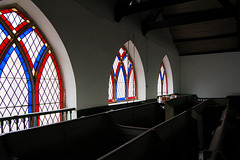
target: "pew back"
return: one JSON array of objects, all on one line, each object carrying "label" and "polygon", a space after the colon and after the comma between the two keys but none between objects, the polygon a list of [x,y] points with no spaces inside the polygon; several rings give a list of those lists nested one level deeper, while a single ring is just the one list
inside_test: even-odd
[{"label": "pew back", "polygon": [[121,146],[100,158],[97,160],[119,160],[124,159],[128,160],[163,159],[183,159],[190,160],[198,158],[198,152],[197,129],[197,124],[195,120],[191,118],[187,112],[185,112],[168,121],[158,125],[152,128],[147,131]]},{"label": "pew back", "polygon": [[164,110],[160,105],[160,104],[155,102],[153,103],[144,104],[133,107],[126,108],[117,110],[114,110],[110,112],[108,112],[109,116],[112,120],[115,123],[127,126],[133,126],[137,127],[150,128],[164,121],[165,117],[164,116]]},{"label": "pew back", "polygon": [[198,98],[194,95],[189,95],[191,96],[184,96],[170,100],[165,102],[165,119],[167,120],[183,112],[184,111],[185,111],[198,104],[200,102],[196,99]]},{"label": "pew back", "polygon": [[113,124],[105,114],[100,114],[98,115],[90,116],[85,118],[64,122],[43,127],[34,128],[23,131],[15,132],[7,134],[1,136],[3,143],[5,149],[7,149],[7,153],[14,159],[22,159],[26,160],[31,159],[57,159],[66,159],[66,157],[76,157],[82,159],[95,159],[107,153],[118,146],[130,140]]}]

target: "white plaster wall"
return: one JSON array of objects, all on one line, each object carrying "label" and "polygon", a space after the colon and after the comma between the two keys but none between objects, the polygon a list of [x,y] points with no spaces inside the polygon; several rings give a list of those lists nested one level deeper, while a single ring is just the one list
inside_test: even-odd
[{"label": "white plaster wall", "polygon": [[76,82],[77,94],[77,105],[78,109],[107,105],[108,103],[108,83],[112,65],[115,57],[120,47],[122,47],[127,41],[131,40],[137,49],[144,67],[146,84],[146,99],[156,98],[157,94],[157,80],[159,68],[164,55],[168,55],[169,61],[171,62],[174,81],[174,86],[175,92],[178,92],[180,84],[179,82],[180,78],[179,74],[180,70],[180,59],[171,38],[170,32],[166,29],[149,32],[145,38],[141,32],[141,23],[142,19],[141,14],[137,14],[125,17],[117,24],[114,20],[114,5],[117,0],[90,0],[32,0],[39,7],[55,28],[64,44],[68,53],[72,64]]},{"label": "white plaster wall", "polygon": [[204,98],[213,97],[221,98],[230,95],[240,94],[240,70],[239,72],[240,66],[240,52],[236,52],[232,53],[212,54],[207,55],[187,56],[181,57],[181,93],[191,93],[196,94],[200,97]]}]

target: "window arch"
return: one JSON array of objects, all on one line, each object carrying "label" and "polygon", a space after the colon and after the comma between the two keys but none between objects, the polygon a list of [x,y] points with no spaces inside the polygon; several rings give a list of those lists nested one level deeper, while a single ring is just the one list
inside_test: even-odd
[{"label": "window arch", "polygon": [[[61,75],[55,55],[53,50],[36,25],[30,18],[25,11],[16,6],[13,7],[10,7],[0,10],[0,117],[4,117],[45,111],[50,111],[63,108],[64,104],[63,97],[63,85]],[[38,120],[28,119],[24,120],[26,126],[30,127],[38,125],[42,125],[61,121],[61,118],[59,114],[53,114],[46,116],[40,116]],[[10,125],[15,125],[15,123],[4,123],[2,128],[6,129]],[[19,122],[19,127],[24,124]],[[17,126],[10,127],[14,130]]]},{"label": "window arch", "polygon": [[122,101],[132,100],[137,99],[137,90],[136,77],[135,72],[134,65],[129,54],[128,54],[127,50],[124,46],[122,47],[121,47],[116,57],[112,66],[112,70],[110,74],[109,80],[108,97],[108,102],[110,103]]}]

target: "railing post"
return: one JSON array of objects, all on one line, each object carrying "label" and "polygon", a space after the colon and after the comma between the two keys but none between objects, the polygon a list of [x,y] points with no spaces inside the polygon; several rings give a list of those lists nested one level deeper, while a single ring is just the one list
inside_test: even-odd
[{"label": "railing post", "polygon": [[8,120],[9,130],[10,133],[12,131],[11,126],[11,120],[12,119]]},{"label": "railing post", "polygon": [[70,120],[72,120],[72,110],[70,110]]},{"label": "railing post", "polygon": [[16,124],[16,130],[19,130],[19,126],[18,125],[19,119],[18,118],[15,119],[16,121],[15,120]]},{"label": "railing post", "polygon": [[1,133],[2,135],[3,131],[3,121],[0,121]]},{"label": "railing post", "polygon": [[68,118],[68,111],[66,111],[65,114],[65,119],[67,122]]},{"label": "railing post", "polygon": [[61,116],[61,120],[63,123],[64,119],[64,112],[60,112]]},{"label": "railing post", "polygon": [[26,129],[25,118],[25,117],[22,118],[23,124],[23,128]]}]

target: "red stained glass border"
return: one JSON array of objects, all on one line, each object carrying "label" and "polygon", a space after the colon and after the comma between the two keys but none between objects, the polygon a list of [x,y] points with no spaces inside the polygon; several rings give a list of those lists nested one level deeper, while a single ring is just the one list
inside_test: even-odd
[{"label": "red stained glass border", "polygon": [[[29,23],[26,22],[27,18],[25,16],[18,11],[14,11],[11,9],[4,9],[6,10],[1,10],[1,14],[2,13],[0,16],[5,22],[9,27],[11,30],[12,31],[15,29],[16,31],[17,32],[26,25]],[[14,12],[18,15],[23,19],[26,20],[20,24],[15,28],[12,26],[12,25],[7,19],[7,18],[3,15],[7,13],[11,13]]]}]

